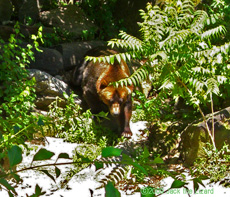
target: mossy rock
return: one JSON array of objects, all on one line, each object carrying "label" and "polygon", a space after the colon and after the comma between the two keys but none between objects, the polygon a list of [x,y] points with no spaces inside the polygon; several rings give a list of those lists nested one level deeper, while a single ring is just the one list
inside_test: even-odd
[{"label": "mossy rock", "polygon": [[[188,126],[183,132],[181,136],[181,140],[179,150],[180,148],[180,155],[183,161],[185,166],[191,166],[197,158],[204,156],[204,153],[203,148],[207,142],[211,143],[210,137],[205,127],[205,126],[204,122],[200,120]],[[214,117],[215,141],[217,149],[220,149],[225,144],[223,143],[230,144],[230,107],[228,107],[216,113],[215,113]],[[211,131],[211,129],[212,121],[210,115],[209,115],[205,118],[207,118],[208,125]]]}]

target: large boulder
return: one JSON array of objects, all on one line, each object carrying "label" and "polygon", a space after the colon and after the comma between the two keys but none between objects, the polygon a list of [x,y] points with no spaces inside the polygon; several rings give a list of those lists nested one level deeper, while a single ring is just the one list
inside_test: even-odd
[{"label": "large boulder", "polygon": [[10,0],[0,0],[0,24],[3,24],[8,22],[9,21],[10,21],[13,11],[13,8],[11,3]]},{"label": "large boulder", "polygon": [[44,71],[54,76],[60,74],[64,68],[63,65],[63,59],[61,53],[54,49],[45,48],[41,47],[39,48],[43,51],[42,52],[36,51],[34,51],[35,61],[30,61],[30,68],[34,69],[38,69],[42,71]]},{"label": "large boulder", "polygon": [[74,39],[75,38],[81,38],[83,30],[87,30],[91,31],[93,29],[97,30],[97,28],[86,16],[82,10],[77,6],[73,5],[69,5],[67,6],[62,6],[52,10],[48,11],[44,11],[40,13],[40,19],[43,25],[48,26],[56,27],[62,29],[60,30],[65,31],[70,32]]},{"label": "large boulder", "polygon": [[[54,77],[45,72],[35,69],[28,69],[30,78],[34,77],[36,81],[35,90],[37,95],[37,99],[35,103],[35,104],[38,109],[47,110],[49,105],[51,104],[51,102],[55,101],[57,96],[61,98],[63,98],[63,93],[65,93],[68,95],[72,94],[71,93],[71,90],[69,86],[64,82],[56,77]],[[81,102],[80,100],[76,99],[76,103],[80,104]]]},{"label": "large boulder", "polygon": [[141,9],[145,10],[148,1],[149,2],[156,2],[153,0],[117,0],[114,9],[114,16],[117,20],[118,21],[123,21],[123,24],[127,30],[125,31],[128,33],[135,36],[140,36],[139,28],[140,30],[140,28],[137,23],[142,21],[139,11]]},{"label": "large boulder", "polygon": [[39,1],[35,0],[23,0],[23,2],[20,7],[18,12],[19,21],[24,24],[25,24],[29,23],[30,25],[36,23],[39,19]]},{"label": "large boulder", "polygon": [[[204,123],[201,119],[192,124],[187,127],[183,132],[181,136],[180,149],[180,155],[186,166],[191,166],[198,157],[200,157],[204,156],[204,152],[203,148],[207,142],[211,143],[210,136],[209,136]],[[220,149],[224,144],[225,143],[230,145],[230,107],[228,107],[216,113],[214,117],[215,141],[217,149]],[[211,129],[212,121],[210,115],[206,117],[210,129]]]},{"label": "large boulder", "polygon": [[0,25],[0,39],[4,40],[6,43],[9,39],[11,34],[15,34],[15,31],[13,27],[11,26],[4,25]]},{"label": "large boulder", "polygon": [[62,97],[64,92],[68,94],[72,93],[71,92],[71,90],[68,85],[61,80],[55,77],[54,77],[47,73],[36,69],[28,69],[29,71],[30,78],[35,77],[36,81],[35,89],[38,96],[50,96],[55,97],[57,96]]},{"label": "large boulder", "polygon": [[39,4],[41,11],[48,10],[52,9],[56,3],[57,6],[59,0],[39,0]]},{"label": "large boulder", "polygon": [[87,41],[83,42],[79,42],[67,43],[61,44],[55,47],[55,49],[56,49],[62,54],[63,58],[64,70],[68,70],[71,69],[76,66],[80,65],[80,64],[83,59],[86,52],[91,49],[98,46],[103,46],[105,43],[101,41]]}]

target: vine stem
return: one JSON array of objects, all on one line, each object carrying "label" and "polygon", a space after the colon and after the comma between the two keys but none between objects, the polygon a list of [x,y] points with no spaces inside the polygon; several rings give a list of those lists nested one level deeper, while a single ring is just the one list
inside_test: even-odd
[{"label": "vine stem", "polygon": [[210,93],[211,105],[212,119],[212,133],[213,141],[215,136],[214,122],[214,107],[213,102],[212,93]]},{"label": "vine stem", "polygon": [[[206,129],[209,135],[213,145],[214,149],[216,149],[216,147],[214,137],[214,118],[213,113],[214,115],[213,104],[212,95],[210,92],[211,102],[212,118],[212,131],[210,131],[210,129],[207,123],[206,117],[205,116],[199,104],[195,102],[195,104],[198,108],[200,113],[202,116],[203,120],[205,124]],[[189,94],[192,97],[190,98],[194,98],[194,97],[191,92],[188,88],[183,82],[183,80],[182,82],[178,76],[177,79],[183,86]]]},{"label": "vine stem", "polygon": [[[75,162],[71,161],[73,162],[68,162],[56,163],[44,164],[33,166],[32,166],[18,170],[14,170],[6,174],[0,174],[0,178],[2,178],[6,177],[11,174],[14,174],[28,170],[32,170],[38,168],[52,166],[67,165],[82,163],[81,164],[87,163],[91,163],[94,161],[85,161],[85,162],[83,161]],[[124,164],[124,162],[112,162],[106,161],[108,162],[103,161],[104,164],[115,164],[113,163],[120,164]]]}]

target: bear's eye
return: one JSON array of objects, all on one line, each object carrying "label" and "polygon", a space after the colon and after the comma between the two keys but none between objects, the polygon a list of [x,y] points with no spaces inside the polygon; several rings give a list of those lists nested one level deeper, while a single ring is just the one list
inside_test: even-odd
[{"label": "bear's eye", "polygon": [[114,99],[113,98],[108,101],[112,104],[114,103]]}]

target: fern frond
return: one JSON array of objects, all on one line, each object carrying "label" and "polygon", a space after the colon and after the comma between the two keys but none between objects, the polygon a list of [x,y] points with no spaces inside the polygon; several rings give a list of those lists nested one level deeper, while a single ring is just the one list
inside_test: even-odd
[{"label": "fern frond", "polygon": [[142,48],[143,41],[142,41],[139,39],[126,33],[127,32],[120,31],[119,36],[122,38],[120,39],[113,39],[108,42],[108,46],[111,46],[113,49],[115,45],[116,46],[120,48],[124,48],[135,51],[136,50],[140,50],[141,52]]},{"label": "fern frond", "polygon": [[111,83],[116,87],[120,86],[122,87],[126,86],[131,85],[137,86],[138,85],[145,80],[146,80],[149,75],[149,65],[145,64],[143,65],[134,72],[130,77],[123,79],[120,80],[116,82]]},{"label": "fern frond", "polygon": [[115,60],[116,60],[120,63],[122,58],[125,61],[130,61],[132,57],[135,57],[135,54],[132,52],[123,52],[125,53],[120,53],[107,56],[93,57],[95,56],[87,56],[85,57],[86,61],[93,61],[95,64],[98,60],[99,64],[101,62],[112,64],[114,64]]},{"label": "fern frond", "polygon": [[194,71],[194,73],[197,73],[200,74],[198,73],[207,74],[211,72],[209,69],[199,66],[192,68],[192,71]]},{"label": "fern frond", "polygon": [[227,77],[226,76],[218,75],[217,76],[217,82],[220,84],[222,84],[227,81]]},{"label": "fern frond", "polygon": [[216,54],[221,53],[228,54],[230,47],[230,42],[228,43],[223,44],[225,45],[217,46],[213,46],[213,48],[211,49],[200,51],[195,52],[194,55],[195,58],[200,59],[198,58],[205,56],[203,57],[213,58],[213,56],[218,55]]},{"label": "fern frond", "polygon": [[191,25],[191,29],[193,33],[200,34],[204,28],[204,25],[205,27],[207,21],[208,15],[205,11],[201,10],[198,10],[194,13],[195,17],[195,18],[192,24]]},{"label": "fern frond", "polygon": [[185,30],[175,31],[177,32],[173,31],[175,32],[172,31],[168,37],[164,40],[161,42],[159,42],[159,45],[161,49],[164,48],[170,47],[176,45],[177,45],[181,42],[182,42],[187,39],[187,36],[191,34],[191,31],[188,29],[183,29]]},{"label": "fern frond", "polygon": [[201,37],[202,41],[203,39],[216,38],[214,37],[218,38],[226,34],[227,32],[226,28],[222,25],[221,25],[217,27],[206,31],[203,33],[202,33]]},{"label": "fern frond", "polygon": [[208,19],[207,17],[207,23],[208,25],[213,24],[215,24],[217,21],[222,19],[223,17],[224,16],[219,13],[214,13],[210,15]]},{"label": "fern frond", "polygon": [[159,90],[164,89],[170,90],[173,89],[174,85],[172,81],[168,78],[166,78],[163,83],[159,89]]},{"label": "fern frond", "polygon": [[194,5],[193,1],[189,0],[185,0],[181,5],[181,11],[183,14],[186,13],[193,15],[194,11],[195,11],[194,6]]},{"label": "fern frond", "polygon": [[202,92],[204,85],[205,85],[204,82],[199,80],[195,78],[196,79],[193,78],[189,80],[190,82],[190,84],[191,82],[194,88],[195,88],[196,92]]},{"label": "fern frond", "polygon": [[115,167],[114,167],[112,171],[104,178],[99,181],[100,185],[101,183],[100,187],[99,187],[95,189],[99,189],[103,187],[110,181],[115,183],[116,184],[120,182],[122,180],[123,180],[125,175],[127,171],[126,167],[127,168],[128,167],[117,166]]},{"label": "fern frond", "polygon": [[142,48],[142,42],[137,39],[135,40],[136,39],[130,40],[132,39],[127,40],[117,39],[113,39],[109,41],[108,42],[108,46],[111,46],[113,49],[115,46],[119,48],[124,48],[130,50],[136,51],[137,50],[141,50]]},{"label": "fern frond", "polygon": [[213,93],[217,95],[219,94],[219,90],[218,83],[214,78],[210,78],[206,81],[207,93],[208,94]]},{"label": "fern frond", "polygon": [[147,12],[143,11],[141,11],[142,18],[144,21],[144,22],[139,24],[141,28],[140,30],[145,41],[146,40],[154,40],[156,41],[161,40],[164,34],[165,30],[164,24],[171,21],[168,21],[167,18],[167,14],[160,9],[159,6],[154,6],[153,8],[151,4],[148,4]]}]

